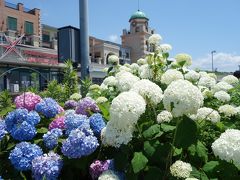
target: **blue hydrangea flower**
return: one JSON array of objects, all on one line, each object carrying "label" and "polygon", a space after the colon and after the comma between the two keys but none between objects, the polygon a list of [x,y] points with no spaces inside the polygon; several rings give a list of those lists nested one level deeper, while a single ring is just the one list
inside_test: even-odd
[{"label": "blue hydrangea flower", "polygon": [[37,157],[32,161],[32,173],[35,180],[41,180],[45,178],[47,180],[57,180],[63,166],[63,162],[60,156],[59,155],[54,153],[55,152],[50,152],[50,153]]},{"label": "blue hydrangea flower", "polygon": [[89,116],[90,114],[90,112],[96,113],[101,111],[100,110],[96,103],[92,98],[88,97],[87,97],[81,100],[76,108],[76,113],[79,114],[85,115]]},{"label": "blue hydrangea flower", "polygon": [[43,135],[43,140],[45,145],[48,149],[52,149],[56,147],[58,143],[58,138],[63,134],[61,129],[55,128],[56,129],[51,129],[53,130],[46,132],[48,133]]},{"label": "blue hydrangea flower", "polygon": [[40,113],[41,113],[47,118],[52,118],[56,116],[59,112],[59,106],[58,104],[54,99],[50,98],[45,98],[35,106],[35,110]]},{"label": "blue hydrangea flower", "polygon": [[89,118],[90,124],[90,126],[96,136],[100,136],[101,132],[101,131],[106,125],[106,124],[101,114],[97,113],[95,114],[94,114]]},{"label": "blue hydrangea flower", "polygon": [[5,121],[4,121],[0,119],[0,141],[1,141],[3,137],[7,134]]},{"label": "blue hydrangea flower", "polygon": [[0,175],[0,180],[3,180],[1,176]]},{"label": "blue hydrangea flower", "polygon": [[93,135],[93,133],[91,129],[86,129],[85,127],[84,131],[80,129],[72,130],[68,138],[63,142],[62,149],[61,149],[63,154],[68,157],[71,158],[80,158],[80,157],[89,155],[95,151],[99,145],[98,142],[97,138]]},{"label": "blue hydrangea flower", "polygon": [[6,127],[7,131],[10,133],[13,138],[20,141],[30,140],[37,134],[36,129],[34,125],[35,125],[40,122],[40,117],[37,112],[32,111],[28,113],[28,110],[26,109],[16,109],[16,110],[9,113],[5,119]]},{"label": "blue hydrangea flower", "polygon": [[75,109],[78,104],[76,101],[72,100],[69,100],[65,102],[64,108],[69,109]]},{"label": "blue hydrangea flower", "polygon": [[65,122],[64,120],[66,130],[66,134],[70,134],[71,131],[78,128],[82,126],[86,126],[89,130],[90,126],[89,121],[85,115],[75,114],[74,112],[70,111],[65,115]]},{"label": "blue hydrangea flower", "polygon": [[27,116],[26,121],[31,124],[35,126],[40,122],[40,118],[39,114],[35,111],[30,111]]},{"label": "blue hydrangea flower", "polygon": [[16,169],[20,171],[30,170],[32,166],[32,160],[36,157],[41,156],[43,153],[40,147],[35,144],[33,144],[26,142],[22,142],[18,144],[17,144],[14,149],[10,152],[9,158],[12,164],[15,168]]}]

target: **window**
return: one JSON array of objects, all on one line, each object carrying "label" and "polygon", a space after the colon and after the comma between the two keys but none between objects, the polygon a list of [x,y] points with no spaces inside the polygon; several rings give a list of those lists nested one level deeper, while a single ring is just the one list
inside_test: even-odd
[{"label": "window", "polygon": [[42,41],[45,42],[50,42],[50,35],[44,34],[42,36]]},{"label": "window", "polygon": [[135,33],[140,32],[140,27],[136,27],[135,32],[137,32]]},{"label": "window", "polygon": [[128,51],[127,53],[126,51],[126,58],[130,58],[129,55]]},{"label": "window", "polygon": [[25,33],[28,34],[33,34],[34,29],[33,28],[33,23],[31,22],[25,21]]},{"label": "window", "polygon": [[12,30],[17,31],[17,19],[12,17],[8,17],[7,20],[7,25],[9,30]]}]

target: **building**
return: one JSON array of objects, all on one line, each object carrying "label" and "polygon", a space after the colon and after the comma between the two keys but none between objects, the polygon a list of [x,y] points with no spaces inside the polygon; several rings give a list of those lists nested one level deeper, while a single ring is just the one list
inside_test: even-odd
[{"label": "building", "polygon": [[145,55],[149,53],[150,49],[148,42],[149,37],[153,34],[154,34],[154,30],[150,28],[148,23],[149,21],[148,17],[145,14],[145,13],[138,10],[138,11],[133,14],[130,18],[129,20],[130,26],[130,30],[124,29],[121,37],[122,39],[122,46],[124,47],[128,47],[131,49],[131,53],[130,58],[132,61],[132,62],[136,62],[139,58],[145,57]]},{"label": "building", "polygon": [[57,54],[56,37],[54,33],[54,28],[49,26],[43,25],[43,28],[40,22],[40,10],[35,8],[31,9],[25,8],[22,3],[13,4],[0,0],[0,91],[7,89],[16,93],[24,89],[29,86],[36,85],[41,89],[46,88],[48,81],[56,79],[55,80],[61,81],[63,75],[62,71],[64,67],[64,63],[59,63]]}]

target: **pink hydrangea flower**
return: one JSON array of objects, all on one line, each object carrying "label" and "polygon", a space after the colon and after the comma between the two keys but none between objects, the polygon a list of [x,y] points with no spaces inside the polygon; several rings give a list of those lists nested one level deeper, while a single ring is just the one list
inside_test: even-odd
[{"label": "pink hydrangea flower", "polygon": [[49,125],[49,130],[51,130],[57,128],[61,129],[65,129],[65,125],[64,120],[65,120],[65,116],[60,116],[58,117],[52,121]]},{"label": "pink hydrangea flower", "polygon": [[31,92],[28,92],[24,93],[16,97],[14,102],[17,108],[25,108],[29,111],[31,111],[35,109],[35,105],[39,103],[42,99],[41,97]]},{"label": "pink hydrangea flower", "polygon": [[59,114],[64,112],[66,110],[62,109],[64,108],[59,105],[58,108],[58,112]]}]

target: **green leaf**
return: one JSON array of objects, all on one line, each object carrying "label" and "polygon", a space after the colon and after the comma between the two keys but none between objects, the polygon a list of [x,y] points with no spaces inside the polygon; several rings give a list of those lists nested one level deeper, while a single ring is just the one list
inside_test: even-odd
[{"label": "green leaf", "polygon": [[208,160],[208,154],[207,149],[204,145],[204,144],[199,141],[198,142],[196,148],[196,152],[198,156],[199,157],[205,162],[209,161]]},{"label": "green leaf", "polygon": [[174,151],[173,156],[177,156],[181,154],[182,153],[182,149],[175,148]]},{"label": "green leaf", "polygon": [[144,144],[144,151],[146,152],[147,156],[151,157],[155,152],[157,150],[155,148],[152,144],[151,145],[149,141],[145,141]]},{"label": "green leaf", "polygon": [[197,126],[195,122],[189,118],[185,116],[184,116],[182,120],[181,120],[177,126],[175,139],[174,144],[177,148],[187,148],[192,144],[196,143],[197,139]]},{"label": "green leaf", "polygon": [[39,129],[37,129],[37,133],[42,134],[44,134],[48,132],[48,129],[43,127]]},{"label": "green leaf", "polygon": [[148,162],[148,159],[144,156],[142,152],[135,152],[134,155],[133,159],[131,161],[132,167],[135,174],[139,172],[145,168]]},{"label": "green leaf", "polygon": [[207,162],[203,167],[203,170],[207,173],[209,173],[210,171],[210,173],[214,171],[214,170],[219,164],[219,162],[217,161],[209,161],[211,162]]},{"label": "green leaf", "polygon": [[146,130],[143,132],[143,136],[144,138],[148,138],[148,139],[160,137],[160,136],[164,133],[160,131],[160,125],[156,124],[150,127]]},{"label": "green leaf", "polygon": [[38,144],[44,140],[42,139],[36,139],[38,140],[34,140],[34,144]]},{"label": "green leaf", "polygon": [[177,127],[169,125],[165,124],[161,124],[161,129],[165,132],[170,132],[172,131]]},{"label": "green leaf", "polygon": [[199,179],[200,180],[209,180],[208,176],[202,171],[198,171],[193,165],[192,168],[193,169],[191,173],[190,177],[194,177]]}]

